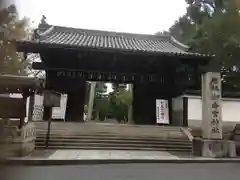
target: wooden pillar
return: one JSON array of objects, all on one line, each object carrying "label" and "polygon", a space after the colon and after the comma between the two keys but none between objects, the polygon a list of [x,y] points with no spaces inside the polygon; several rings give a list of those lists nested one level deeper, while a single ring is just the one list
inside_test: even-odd
[{"label": "wooden pillar", "polygon": [[[133,110],[132,103],[128,108],[128,124],[134,124],[133,117]],[[129,92],[132,93],[133,93],[133,85],[131,84],[129,84]]]},{"label": "wooden pillar", "polygon": [[172,119],[171,124],[175,126],[180,126],[187,127],[188,125],[188,98],[183,96],[179,96],[172,99],[172,111],[171,116],[172,114],[171,121]]},{"label": "wooden pillar", "polygon": [[90,120],[92,120],[92,116],[94,103],[95,93],[96,86],[96,82],[91,82],[90,87],[90,91],[88,103],[88,109],[87,118],[88,122]]},{"label": "wooden pillar", "polygon": [[[19,125],[19,129],[21,129],[25,124],[25,119],[26,115],[25,117],[21,117],[20,120]],[[28,97],[24,92],[22,95],[22,100],[23,98],[25,109],[24,107],[26,113],[26,107],[27,97]]]},{"label": "wooden pillar", "polygon": [[184,127],[188,127],[188,98],[187,97],[183,97],[183,122],[182,126]]},{"label": "wooden pillar", "polygon": [[83,118],[84,108],[85,98],[86,82],[84,81],[79,81],[74,90],[73,88],[69,93],[68,91],[68,96],[66,113],[65,117],[66,121],[83,122],[84,122]]}]

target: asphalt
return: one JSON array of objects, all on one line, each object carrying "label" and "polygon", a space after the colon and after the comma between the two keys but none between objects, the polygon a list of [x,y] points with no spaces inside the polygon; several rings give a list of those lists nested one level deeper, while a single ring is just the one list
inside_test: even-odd
[{"label": "asphalt", "polygon": [[182,164],[174,164],[158,163],[150,164],[152,163],[143,164],[138,163],[134,164],[109,164],[87,165],[75,165],[53,166],[13,166],[1,167],[0,172],[0,180],[20,180],[18,179],[26,180],[64,180],[68,179],[75,180],[141,180],[207,180],[235,180],[239,179],[240,175],[240,163],[213,163],[209,164],[199,163],[188,164],[190,163]]}]

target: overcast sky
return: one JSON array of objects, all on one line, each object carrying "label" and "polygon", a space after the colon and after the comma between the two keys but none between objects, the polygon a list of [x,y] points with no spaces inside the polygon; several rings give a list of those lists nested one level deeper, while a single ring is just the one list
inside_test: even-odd
[{"label": "overcast sky", "polygon": [[47,18],[49,24],[59,25],[79,28],[94,29],[113,31],[149,34],[153,34],[158,31],[167,30],[179,16],[183,15],[186,11],[186,7],[185,0],[66,0],[68,1],[60,0],[17,0],[17,5],[21,16],[26,16],[36,23],[40,21],[42,15],[44,14]]}]

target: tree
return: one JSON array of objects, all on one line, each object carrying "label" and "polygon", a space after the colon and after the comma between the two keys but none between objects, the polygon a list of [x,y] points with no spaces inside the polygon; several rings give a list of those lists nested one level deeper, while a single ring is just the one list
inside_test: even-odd
[{"label": "tree", "polygon": [[115,87],[113,92],[111,93],[110,94],[110,103],[113,114],[117,120],[119,122],[124,121],[122,120],[126,121],[128,117],[128,111],[129,107],[132,103],[132,93],[128,90],[127,90],[125,86],[117,86],[117,88]]},{"label": "tree", "polygon": [[235,72],[239,72],[240,65],[239,61],[240,55],[240,32],[238,28],[235,28],[240,26],[240,17],[239,12],[240,8],[240,4],[238,0],[192,0],[186,0],[188,5],[187,9],[187,13],[176,22],[170,29],[170,34],[174,36],[177,39],[191,47],[191,51],[202,53],[214,54],[215,56],[208,67],[215,70],[220,70],[222,74],[223,83],[223,87],[229,89],[236,89],[240,88],[239,83],[239,75]]},{"label": "tree", "polygon": [[25,19],[19,20],[17,17],[16,9],[14,5],[12,5],[7,8],[3,9],[0,10],[0,74],[26,75],[26,68],[28,64],[28,63],[23,54],[18,52],[14,43],[13,40],[19,40],[27,37],[27,20]]}]

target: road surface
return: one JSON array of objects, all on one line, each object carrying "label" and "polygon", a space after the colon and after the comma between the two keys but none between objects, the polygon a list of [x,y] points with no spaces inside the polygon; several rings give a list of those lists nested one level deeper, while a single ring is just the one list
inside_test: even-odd
[{"label": "road surface", "polygon": [[164,163],[159,164],[125,164],[91,165],[76,165],[72,166],[68,165],[60,166],[46,166],[6,167],[1,167],[0,174],[0,179],[3,180],[236,180],[240,178],[240,163],[223,163],[213,164],[215,163],[207,164],[182,164]]}]

